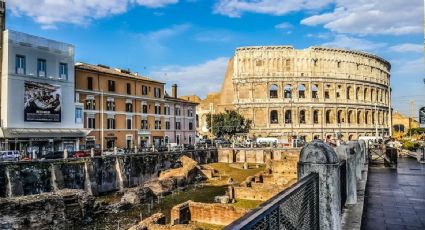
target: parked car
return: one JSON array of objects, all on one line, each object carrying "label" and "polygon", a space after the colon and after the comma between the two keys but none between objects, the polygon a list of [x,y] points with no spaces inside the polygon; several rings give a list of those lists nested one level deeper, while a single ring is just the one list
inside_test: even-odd
[{"label": "parked car", "polygon": [[197,142],[200,144],[206,144],[210,145],[211,144],[211,140],[207,139],[201,139]]},{"label": "parked car", "polygon": [[194,150],[194,146],[189,144],[184,144],[183,147],[185,150]]},{"label": "parked car", "polygon": [[167,146],[170,152],[171,151],[180,151],[182,150],[182,146],[177,144],[178,143],[169,143]]},{"label": "parked car", "polygon": [[0,151],[0,160],[3,161],[19,161],[21,156],[20,157],[20,153],[18,151],[14,151],[10,150],[12,151]]},{"label": "parked car", "polygon": [[90,157],[91,153],[90,155],[90,151],[77,151],[74,155],[75,158],[88,157]]}]

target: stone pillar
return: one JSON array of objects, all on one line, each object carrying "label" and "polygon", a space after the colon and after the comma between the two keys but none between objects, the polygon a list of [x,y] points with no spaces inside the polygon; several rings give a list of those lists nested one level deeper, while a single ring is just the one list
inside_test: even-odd
[{"label": "stone pillar", "polygon": [[134,145],[134,154],[137,154],[138,153],[138,149],[137,145]]},{"label": "stone pillar", "polygon": [[356,176],[357,180],[361,180],[362,178],[362,171],[363,167],[362,160],[362,155],[361,148],[359,142],[355,141],[350,141],[348,144],[353,150],[355,153],[356,169],[355,167]]},{"label": "stone pillar", "polygon": [[357,142],[359,142],[361,150],[362,159],[362,163],[363,165],[368,163],[367,158],[368,160],[367,156],[368,158],[366,142],[364,140],[360,140]]},{"label": "stone pillar", "polygon": [[117,155],[117,147],[114,147],[113,151],[114,155]]},{"label": "stone pillar", "polygon": [[301,149],[300,158],[298,165],[298,178],[300,179],[312,173],[318,173],[319,177],[319,196],[320,230],[341,230],[341,216],[340,218],[341,211],[340,184],[339,161],[335,152],[332,147],[319,140],[314,140]]},{"label": "stone pillar", "polygon": [[68,151],[66,148],[64,151],[63,158],[66,159],[68,158]]},{"label": "stone pillar", "polygon": [[93,167],[93,162],[91,161],[86,161],[84,164],[85,177],[84,186],[86,188],[84,188],[87,193],[91,195],[96,196],[98,195],[97,185],[94,174],[95,174]]},{"label": "stone pillar", "polygon": [[91,158],[92,157],[96,156],[95,155],[94,148],[91,148],[90,151]]},{"label": "stone pillar", "polygon": [[346,193],[347,195],[346,204],[356,204],[357,202],[357,193],[356,166],[357,168],[356,162],[356,158],[354,150],[355,149],[350,146],[345,144],[342,144],[336,148],[336,152],[338,156],[339,160],[345,160],[346,162]]}]

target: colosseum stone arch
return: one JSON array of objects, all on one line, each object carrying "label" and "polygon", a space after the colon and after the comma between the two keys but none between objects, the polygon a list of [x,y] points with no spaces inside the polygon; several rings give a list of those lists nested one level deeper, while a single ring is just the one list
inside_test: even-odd
[{"label": "colosseum stone arch", "polygon": [[313,47],[301,50],[297,50],[290,46],[255,46],[237,48],[234,56],[230,61],[217,105],[218,111],[226,109],[236,109],[247,118],[253,121],[251,134],[257,136],[273,136],[284,140],[296,136],[307,139],[333,137],[341,134],[344,139],[354,139],[362,135],[374,136],[377,130],[381,134],[388,135],[391,118],[389,112],[390,104],[390,63],[382,58],[368,53],[335,48]]}]

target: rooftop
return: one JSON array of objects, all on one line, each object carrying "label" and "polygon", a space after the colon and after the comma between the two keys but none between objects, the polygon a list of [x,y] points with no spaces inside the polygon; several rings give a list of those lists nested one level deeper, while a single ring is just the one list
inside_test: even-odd
[{"label": "rooftop", "polygon": [[134,79],[143,80],[161,84],[165,84],[164,82],[158,81],[145,76],[142,76],[135,72],[131,72],[128,70],[116,68],[112,68],[108,66],[99,64],[97,65],[89,64],[81,62],[77,62],[74,67],[78,70],[94,71],[95,72],[107,74],[119,76]]}]

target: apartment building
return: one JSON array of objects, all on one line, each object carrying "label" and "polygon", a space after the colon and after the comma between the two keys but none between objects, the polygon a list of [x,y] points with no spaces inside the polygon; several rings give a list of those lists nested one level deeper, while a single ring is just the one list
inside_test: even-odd
[{"label": "apartment building", "polygon": [[172,95],[170,96],[166,95],[165,98],[166,102],[165,107],[168,115],[166,118],[166,127],[164,139],[166,143],[175,143],[179,145],[184,144],[192,145],[195,144],[196,132],[196,109],[197,103],[192,102],[177,97],[177,85],[173,83],[172,88]]},{"label": "apartment building", "polygon": [[76,100],[84,104],[84,126],[92,130],[82,143],[86,149],[93,148],[110,149],[116,147],[120,148],[149,147],[153,145],[158,146],[165,144],[164,139],[165,122],[164,107],[165,102],[164,95],[164,83],[145,77],[139,75],[128,70],[112,68],[104,65],[94,65],[83,63],[77,63],[75,66],[76,80]]},{"label": "apartment building", "polygon": [[62,151],[66,149],[70,151],[78,150],[81,139],[87,135],[88,130],[83,129],[82,117],[83,111],[83,105],[74,101],[74,45],[9,30],[3,32],[1,80],[1,129],[0,136],[1,142],[0,149],[19,150],[29,153],[36,153],[40,156],[53,151]]}]

